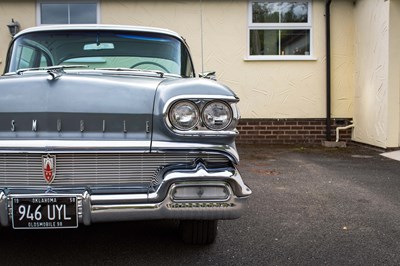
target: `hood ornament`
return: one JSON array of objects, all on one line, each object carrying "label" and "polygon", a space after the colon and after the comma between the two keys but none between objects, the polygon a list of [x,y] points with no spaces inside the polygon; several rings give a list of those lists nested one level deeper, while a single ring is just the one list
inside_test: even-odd
[{"label": "hood ornament", "polygon": [[47,70],[47,72],[50,76],[49,75],[48,80],[56,80],[58,79],[65,73],[62,68],[58,69],[55,69]]},{"label": "hood ornament", "polygon": [[50,184],[52,183],[55,177],[56,171],[56,157],[57,156],[48,154],[43,156],[42,157],[42,166],[43,176],[49,185]]}]

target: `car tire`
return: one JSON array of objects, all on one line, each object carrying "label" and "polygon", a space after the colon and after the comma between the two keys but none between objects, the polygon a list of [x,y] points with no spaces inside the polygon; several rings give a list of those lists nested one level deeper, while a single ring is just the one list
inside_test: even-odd
[{"label": "car tire", "polygon": [[201,245],[210,244],[214,243],[217,235],[218,227],[218,220],[181,220],[179,225],[179,229],[182,240],[186,243],[190,244],[194,244]]}]

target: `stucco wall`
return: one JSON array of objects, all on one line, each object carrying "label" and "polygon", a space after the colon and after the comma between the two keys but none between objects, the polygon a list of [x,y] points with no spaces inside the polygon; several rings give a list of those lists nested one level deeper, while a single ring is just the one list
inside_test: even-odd
[{"label": "stucco wall", "polygon": [[[331,48],[332,100],[332,113],[333,117],[353,117],[354,101],[355,73],[354,25],[354,6],[353,1],[343,0],[334,0],[331,4]],[[319,22],[324,24],[326,22]]]},{"label": "stucco wall", "polygon": [[[374,0],[359,0],[356,5],[355,18],[356,36],[355,40],[356,52],[356,78],[355,101],[354,124],[355,122],[354,139],[361,142],[382,147],[398,147],[398,137],[399,105],[399,75],[398,34],[394,32],[398,30],[398,24],[392,24],[389,17],[390,7],[390,1]],[[392,22],[397,23],[398,18],[392,17]]]},{"label": "stucco wall", "polygon": [[400,33],[398,25],[400,25],[400,1],[396,0],[391,0],[390,5],[390,21],[389,34],[390,38],[389,43],[389,72],[388,113],[388,138],[387,147],[400,147],[400,48]]},{"label": "stucco wall", "polygon": [[36,25],[36,12],[35,14],[36,6],[36,2],[32,1],[13,0],[15,1],[2,0],[0,3],[0,66],[0,73],[4,73],[3,72],[5,62],[7,49],[10,41],[11,41],[11,37],[9,33],[8,27],[6,25],[11,23],[12,17],[20,23],[22,28],[30,27]]}]

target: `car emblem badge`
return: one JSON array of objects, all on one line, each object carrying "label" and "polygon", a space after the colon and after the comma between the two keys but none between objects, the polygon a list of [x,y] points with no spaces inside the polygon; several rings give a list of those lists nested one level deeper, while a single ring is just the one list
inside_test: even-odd
[{"label": "car emblem badge", "polygon": [[43,175],[47,183],[51,184],[55,177],[56,171],[56,157],[57,156],[48,154],[49,155],[42,156],[42,165]]}]

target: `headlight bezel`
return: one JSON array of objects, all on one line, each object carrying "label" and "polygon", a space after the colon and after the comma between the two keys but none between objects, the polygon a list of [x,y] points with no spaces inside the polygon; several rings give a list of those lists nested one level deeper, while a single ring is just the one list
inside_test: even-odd
[{"label": "headlight bezel", "polygon": [[[235,136],[239,134],[236,128],[240,117],[240,114],[236,103],[240,100],[235,96],[215,96],[211,98],[210,95],[182,95],[173,98],[166,102],[164,106],[163,112],[164,116],[164,121],[168,129],[174,133],[178,135],[187,136]],[[172,109],[178,103],[188,101],[197,106],[199,111],[199,119],[197,125],[188,130],[183,130],[176,127],[173,124],[170,117],[170,113]],[[203,120],[203,116],[204,108],[212,104],[213,103],[222,103],[229,110],[230,116],[230,121],[223,127],[219,129],[212,129],[206,126]]]}]

